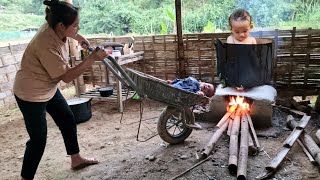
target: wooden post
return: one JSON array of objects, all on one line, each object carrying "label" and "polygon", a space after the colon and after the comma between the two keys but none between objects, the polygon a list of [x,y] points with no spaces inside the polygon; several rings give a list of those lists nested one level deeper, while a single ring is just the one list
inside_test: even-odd
[{"label": "wooden post", "polygon": [[176,19],[177,36],[178,38],[178,53],[179,71],[179,77],[182,78],[186,77],[185,63],[184,56],[184,48],[183,41],[182,28],[181,11],[181,0],[175,0]]}]

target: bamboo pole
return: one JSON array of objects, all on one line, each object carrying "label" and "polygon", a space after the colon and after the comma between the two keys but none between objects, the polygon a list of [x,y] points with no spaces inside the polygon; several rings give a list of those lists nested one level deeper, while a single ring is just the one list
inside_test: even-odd
[{"label": "bamboo pole", "polygon": [[247,117],[244,113],[241,117],[241,131],[240,144],[239,157],[237,173],[237,178],[240,179],[246,179],[247,171],[248,152],[249,138],[249,127]]},{"label": "bamboo pole", "polygon": [[253,138],[255,145],[256,146],[258,151],[260,150],[260,144],[258,140],[258,138],[255,131],[252,121],[252,120],[249,114],[246,112],[246,114],[250,128]]},{"label": "bamboo pole", "polygon": [[235,118],[233,121],[231,133],[230,137],[229,150],[229,160],[228,167],[230,172],[232,173],[236,173],[237,169],[238,155],[238,138],[240,126],[240,122],[241,110],[240,108],[237,108]]},{"label": "bamboo pole", "polygon": [[[305,152],[308,157],[311,162],[316,161],[319,166],[320,164],[320,149],[316,143],[312,138],[312,137],[303,131],[303,132],[299,139],[300,139],[302,143],[301,147],[304,148],[304,146],[307,150],[307,153]],[[287,121],[288,126],[292,129],[298,126],[298,123],[294,120],[292,116],[288,116]],[[309,156],[309,155],[310,153],[313,158],[311,158]],[[300,145],[299,141],[298,142]]]},{"label": "bamboo pole", "polygon": [[320,140],[320,129],[318,129],[315,134],[315,135],[319,142]]},{"label": "bamboo pole", "polygon": [[248,133],[249,143],[248,141],[249,145],[249,153],[248,151],[249,155],[254,155],[258,154],[257,148],[254,144],[252,136],[250,132]]},{"label": "bamboo pole", "polygon": [[228,126],[228,121],[225,121],[225,122],[220,129],[218,126],[218,129],[214,132],[213,136],[212,136],[207,144],[203,150],[202,149],[201,156],[202,156],[201,159],[207,158],[212,151],[215,145],[221,136]]},{"label": "bamboo pole", "polygon": [[306,155],[312,164],[314,164],[316,161],[315,160],[304,145],[299,138],[297,141],[300,146],[301,147],[303,151]]},{"label": "bamboo pole", "polygon": [[290,150],[293,144],[298,138],[301,134],[303,130],[306,126],[310,119],[310,116],[304,115],[306,116],[303,116],[299,123],[297,127],[295,127],[291,134],[289,136],[285,141],[283,144],[283,145],[278,151],[276,155],[261,174],[256,177],[256,179],[265,179],[271,176],[276,170],[287,154]]},{"label": "bamboo pole", "polygon": [[230,136],[232,128],[233,120],[234,119],[229,118],[228,121],[229,121],[228,126],[227,135]]},{"label": "bamboo pole", "polygon": [[231,106],[228,111],[222,118],[218,123],[216,126],[217,127],[221,128],[221,127],[227,120],[231,114],[235,111],[236,107],[235,106]]}]

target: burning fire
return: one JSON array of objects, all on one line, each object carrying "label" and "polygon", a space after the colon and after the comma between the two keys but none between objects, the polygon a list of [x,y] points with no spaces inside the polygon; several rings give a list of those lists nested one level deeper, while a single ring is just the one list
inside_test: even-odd
[{"label": "burning fire", "polygon": [[242,109],[243,110],[248,111],[250,110],[250,106],[249,103],[246,102],[244,97],[240,96],[229,96],[229,102],[227,107],[227,111],[231,112],[235,110],[238,107]]}]

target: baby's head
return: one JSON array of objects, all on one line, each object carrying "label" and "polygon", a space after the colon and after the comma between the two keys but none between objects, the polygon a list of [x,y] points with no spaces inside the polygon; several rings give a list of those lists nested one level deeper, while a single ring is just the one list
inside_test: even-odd
[{"label": "baby's head", "polygon": [[202,82],[200,82],[200,90],[206,95],[204,96],[211,97],[215,94],[215,88],[213,84]]},{"label": "baby's head", "polygon": [[229,23],[230,29],[235,39],[241,42],[242,41],[243,41],[248,37],[249,37],[250,32],[253,27],[252,18],[251,16],[246,10],[242,9],[236,9],[229,17]]}]

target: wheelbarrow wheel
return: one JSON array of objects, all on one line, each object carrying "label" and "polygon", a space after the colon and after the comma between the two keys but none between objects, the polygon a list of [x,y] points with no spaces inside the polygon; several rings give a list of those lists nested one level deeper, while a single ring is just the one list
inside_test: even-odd
[{"label": "wheelbarrow wheel", "polygon": [[192,129],[188,127],[184,124],[192,122],[193,115],[192,114],[191,110],[187,109],[185,111],[185,119],[182,119],[182,112],[174,107],[168,106],[162,111],[158,121],[157,128],[159,135],[161,139],[168,143],[173,144],[177,144],[182,142],[187,138],[188,138],[192,131]]}]

